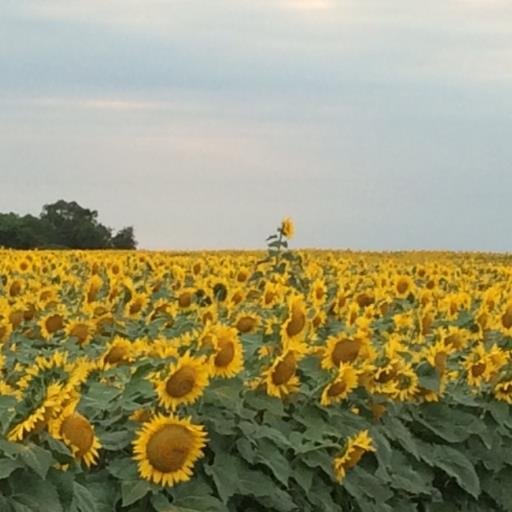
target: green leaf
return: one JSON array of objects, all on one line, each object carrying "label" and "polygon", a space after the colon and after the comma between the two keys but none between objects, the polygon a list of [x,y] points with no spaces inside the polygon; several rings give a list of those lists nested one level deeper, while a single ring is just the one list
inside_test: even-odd
[{"label": "green leaf", "polygon": [[498,474],[486,473],[485,472],[482,478],[482,490],[496,502],[501,507],[507,512],[512,512],[512,494],[510,491],[510,482],[512,482],[512,467],[508,467]]},{"label": "green leaf", "polygon": [[1,430],[7,429],[12,420],[16,414],[15,405],[16,407],[17,402],[14,397],[2,395],[0,398],[0,424]]},{"label": "green leaf", "polygon": [[130,457],[120,457],[113,460],[106,468],[108,472],[116,478],[120,480],[131,480],[133,481],[138,479],[138,473],[137,466],[134,460]]},{"label": "green leaf", "polygon": [[315,477],[315,471],[297,459],[292,464],[292,471],[291,476],[299,485],[304,491],[307,495],[311,491],[314,475]]},{"label": "green leaf", "polygon": [[456,443],[464,441],[472,434],[484,434],[486,429],[484,423],[474,415],[449,406],[445,404],[436,403],[422,406],[417,410],[413,410],[413,417],[420,423],[428,428],[442,439],[451,443]]},{"label": "green leaf", "polygon": [[361,492],[373,500],[377,503],[383,503],[390,499],[393,495],[393,492],[388,487],[387,483],[381,481],[373,475],[364,469],[361,465],[358,465],[347,472],[347,474],[342,484],[347,490],[350,493],[356,497]]},{"label": "green leaf", "polygon": [[19,454],[24,463],[38,474],[44,480],[48,471],[48,470],[54,461],[53,457],[50,452],[34,444],[30,443],[31,444],[21,445],[21,450]]},{"label": "green leaf", "polygon": [[288,482],[291,473],[289,461],[284,457],[275,444],[265,439],[263,439],[258,442],[258,453],[256,459],[256,461],[268,467],[272,470],[274,476],[278,480],[286,487],[288,486]]},{"label": "green leaf", "polygon": [[439,375],[435,367],[433,367],[429,364],[425,363],[418,366],[417,373],[418,377],[420,386],[431,391],[438,392],[440,388],[440,380]]},{"label": "green leaf", "polygon": [[[34,506],[37,508],[30,508],[30,507],[11,498],[8,502],[11,508],[14,512],[34,512],[38,510],[37,507],[37,503],[34,502]],[[3,507],[2,510],[4,510]]]},{"label": "green leaf", "polygon": [[288,495],[279,489],[271,477],[268,476],[260,471],[250,469],[248,465],[239,458],[220,451],[215,456],[214,464],[205,466],[205,472],[213,478],[215,484],[219,495],[225,505],[233,495],[238,494],[245,496],[253,496],[257,498],[271,498],[273,501],[273,506],[279,506],[281,510],[288,510],[287,506],[290,506],[290,501]]},{"label": "green leaf", "polygon": [[24,466],[20,461],[9,459],[2,458],[0,461],[0,479],[4,479],[9,477],[13,471]]},{"label": "green leaf", "polygon": [[123,449],[131,443],[133,438],[133,434],[128,430],[121,430],[123,431],[111,432],[107,432],[100,435],[99,436],[103,449],[110,451],[119,451]]},{"label": "green leaf", "polygon": [[121,486],[122,506],[124,507],[132,504],[138,501],[144,497],[152,488],[151,484],[149,482],[142,480],[135,481],[122,481]]},{"label": "green leaf", "polygon": [[478,476],[474,468],[469,459],[458,450],[448,446],[443,446],[437,445],[431,446],[425,443],[421,453],[423,459],[430,465],[441,469],[447,474],[455,479],[461,488],[476,498],[480,495],[480,484]]},{"label": "green leaf", "polygon": [[168,510],[171,512],[223,512],[228,510],[218,499],[212,496],[189,496],[184,498],[176,499]]},{"label": "green leaf", "polygon": [[75,505],[80,512],[97,512],[97,507],[96,502],[93,495],[87,488],[80,484],[74,481],[73,486],[73,492],[74,494],[73,501]]},{"label": "green leaf", "polygon": [[11,479],[9,482],[13,491],[12,498],[23,505],[25,505],[35,511],[41,511],[62,512],[63,510],[56,487],[49,481],[40,480],[34,473],[26,472],[17,479]]},{"label": "green leaf", "polygon": [[405,451],[413,455],[418,460],[420,459],[417,442],[408,428],[397,418],[389,416],[385,416],[383,420],[386,429],[386,433],[388,437],[400,444]]},{"label": "green leaf", "polygon": [[111,403],[115,398],[121,394],[123,390],[115,387],[104,384],[93,382],[89,387],[89,388],[82,396],[82,402],[85,407],[92,408],[96,410],[107,410],[111,407]]}]

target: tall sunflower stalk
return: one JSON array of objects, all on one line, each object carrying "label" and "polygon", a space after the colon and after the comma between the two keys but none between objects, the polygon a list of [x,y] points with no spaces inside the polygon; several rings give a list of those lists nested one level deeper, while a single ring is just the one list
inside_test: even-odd
[{"label": "tall sunflower stalk", "polygon": [[293,236],[295,232],[295,228],[292,218],[287,217],[282,220],[280,226],[276,229],[277,233],[266,238],[269,256],[268,259],[274,259],[276,267],[280,262],[283,250],[284,249],[288,249],[288,242]]}]

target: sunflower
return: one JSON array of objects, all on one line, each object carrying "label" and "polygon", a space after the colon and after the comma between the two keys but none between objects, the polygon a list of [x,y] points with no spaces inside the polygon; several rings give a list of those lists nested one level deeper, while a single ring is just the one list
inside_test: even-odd
[{"label": "sunflower", "polygon": [[500,331],[503,335],[508,336],[512,336],[512,301],[508,301],[502,309],[498,316],[497,322],[496,320],[495,325],[495,329]]},{"label": "sunflower", "polygon": [[125,306],[124,312],[126,316],[134,318],[139,318],[142,314],[144,310],[149,302],[149,297],[147,293],[134,293],[129,301]]},{"label": "sunflower", "polygon": [[53,334],[65,328],[65,320],[63,315],[59,312],[53,312],[44,316],[39,322],[40,331],[43,338],[47,340],[51,338]]},{"label": "sunflower", "polygon": [[210,376],[217,377],[230,378],[235,376],[242,370],[244,365],[243,352],[243,348],[238,336],[237,329],[225,326],[218,325],[213,330],[213,344],[215,352],[210,357]]},{"label": "sunflower", "polygon": [[91,322],[87,320],[73,320],[66,326],[65,331],[68,336],[76,338],[76,339],[80,345],[84,345],[88,343],[91,339],[95,331],[95,328]]},{"label": "sunflower", "polygon": [[238,315],[235,321],[235,326],[239,333],[246,333],[253,332],[259,324],[260,320],[259,316],[254,314],[248,313],[242,313]]},{"label": "sunflower", "polygon": [[315,307],[320,308],[325,302],[327,298],[327,287],[324,280],[319,278],[314,281],[311,287],[311,298],[312,302]]},{"label": "sunflower", "polygon": [[202,425],[195,425],[191,423],[190,418],[184,419],[172,415],[168,417],[161,415],[155,415],[152,419],[144,423],[133,443],[134,451],[134,458],[138,464],[138,468],[141,478],[163,486],[172,486],[177,483],[189,480],[193,474],[193,466],[196,461],[203,456],[203,449],[206,445],[206,434]]},{"label": "sunflower", "polygon": [[263,372],[263,381],[268,395],[283,398],[288,395],[297,391],[300,383],[298,376],[296,374],[298,360],[297,353],[293,350],[288,350],[276,358],[272,365],[268,369]]},{"label": "sunflower", "polygon": [[116,336],[109,344],[106,349],[104,355],[102,359],[102,363],[106,366],[114,365],[119,364],[125,364],[132,360],[132,344],[129,340]]},{"label": "sunflower", "polygon": [[358,383],[358,375],[356,370],[350,365],[340,365],[336,376],[331,383],[328,384],[323,390],[321,398],[321,405],[328,406],[339,402],[347,398],[351,391],[357,387]]},{"label": "sunflower", "polygon": [[512,380],[508,380],[502,381],[496,384],[494,388],[494,395],[497,400],[504,401],[511,405],[512,405]]},{"label": "sunflower", "polygon": [[406,363],[402,363],[396,366],[398,366],[396,374],[393,378],[394,389],[389,395],[396,400],[404,402],[412,399],[417,395],[419,386],[419,379],[417,375],[410,364]]},{"label": "sunflower", "polygon": [[413,293],[414,282],[410,276],[406,275],[401,275],[397,277],[392,290],[393,293],[396,298],[403,299],[407,298],[412,291]]},{"label": "sunflower", "polygon": [[293,220],[289,217],[285,217],[282,221],[279,230],[281,232],[282,236],[288,239],[292,239],[295,233],[295,226]]},{"label": "sunflower", "polygon": [[260,301],[263,308],[270,308],[279,303],[282,299],[285,289],[281,284],[272,282],[270,281],[266,281],[264,287],[261,297]]},{"label": "sunflower", "polygon": [[367,352],[365,344],[362,339],[342,336],[331,336],[326,340],[326,345],[323,351],[323,357],[321,363],[322,368],[327,369],[335,369],[339,367],[341,363],[351,363],[355,361],[359,355],[363,355]]},{"label": "sunflower", "polygon": [[347,470],[351,469],[356,466],[367,452],[375,452],[371,437],[369,435],[368,430],[363,430],[353,437],[348,438],[346,448],[344,452],[334,459],[333,464],[336,481],[340,482],[345,478]]},{"label": "sunflower", "polygon": [[2,320],[0,320],[0,343],[2,343],[8,340],[12,332],[12,329],[11,324],[6,321]]},{"label": "sunflower", "polygon": [[508,355],[498,347],[494,345],[487,352],[482,345],[476,345],[465,359],[463,365],[467,372],[467,380],[470,385],[476,387],[480,386],[483,382],[488,383],[508,361]]},{"label": "sunflower", "polygon": [[55,351],[49,356],[37,356],[33,362],[28,367],[24,368],[24,375],[18,380],[17,385],[20,390],[24,390],[27,389],[32,380],[41,374],[48,372],[57,373],[69,376],[73,369],[74,364],[68,361],[68,353],[65,351]]},{"label": "sunflower", "polygon": [[306,306],[303,296],[292,296],[288,302],[288,308],[289,314],[281,329],[282,339],[301,339],[304,337],[308,324]]},{"label": "sunflower", "polygon": [[34,431],[38,431],[44,427],[48,421],[55,415],[59,413],[61,402],[69,396],[69,392],[66,392],[63,385],[55,382],[49,384],[41,404],[32,411],[26,418],[11,429],[7,435],[8,441],[20,441],[24,439],[26,435]]},{"label": "sunflower", "polygon": [[174,411],[180,405],[192,404],[200,397],[208,384],[209,378],[208,368],[205,357],[192,357],[187,353],[170,366],[164,378],[156,375],[152,379],[158,395],[159,403],[166,408]]},{"label": "sunflower", "polygon": [[191,308],[194,304],[194,300],[195,288],[187,288],[181,290],[177,298],[178,307],[182,309],[187,309]]},{"label": "sunflower", "polygon": [[90,467],[96,463],[99,455],[98,450],[102,447],[95,434],[94,429],[88,419],[76,411],[77,402],[72,400],[64,409],[57,418],[49,421],[48,428],[49,432],[55,439],[62,440],[71,450],[76,459],[84,462],[87,467]]}]

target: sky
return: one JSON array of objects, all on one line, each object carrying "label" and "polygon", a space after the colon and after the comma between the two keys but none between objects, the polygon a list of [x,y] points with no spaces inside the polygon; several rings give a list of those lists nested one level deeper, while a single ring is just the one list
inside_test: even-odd
[{"label": "sky", "polygon": [[372,250],[433,249],[511,251],[512,203],[512,2],[505,0],[146,0],[2,0],[0,15],[0,212],[39,213],[43,205],[62,198],[99,211],[100,221],[116,229],[133,224],[140,247],[150,249],[265,248],[265,239],[286,215],[295,219],[297,232],[291,246]]}]

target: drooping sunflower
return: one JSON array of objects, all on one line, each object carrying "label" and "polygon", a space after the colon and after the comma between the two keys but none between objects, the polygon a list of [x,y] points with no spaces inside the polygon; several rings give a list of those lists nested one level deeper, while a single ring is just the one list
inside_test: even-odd
[{"label": "drooping sunflower", "polygon": [[202,425],[191,424],[190,418],[183,419],[172,415],[168,417],[161,415],[155,415],[152,419],[144,423],[133,444],[134,450],[134,458],[138,464],[138,468],[141,478],[163,486],[172,486],[177,483],[187,481],[193,476],[193,464],[203,456],[203,449],[206,445],[206,434]]},{"label": "drooping sunflower", "polygon": [[227,326],[217,325],[212,330],[213,335],[212,338],[214,348],[214,352],[210,357],[210,375],[214,377],[230,378],[235,376],[242,370],[244,365],[243,348],[236,329]]},{"label": "drooping sunflower", "polygon": [[502,308],[495,323],[495,329],[499,331],[506,336],[512,336],[512,301],[508,301]]},{"label": "drooping sunflower", "polygon": [[300,383],[299,379],[296,373],[298,360],[298,354],[293,350],[287,350],[275,359],[273,363],[268,369],[263,372],[262,378],[267,394],[281,399],[288,395],[297,391],[299,387]]},{"label": "drooping sunflower", "polygon": [[512,405],[512,379],[504,380],[496,384],[494,388],[494,395],[497,400],[504,401],[511,405]]},{"label": "drooping sunflower", "polygon": [[9,337],[12,333],[12,329],[11,324],[4,320],[0,320],[0,343],[2,343],[9,339]]},{"label": "drooping sunflower", "polygon": [[334,459],[333,463],[335,476],[338,482],[341,482],[345,477],[348,470],[351,469],[357,465],[366,453],[376,451],[373,445],[371,437],[369,435],[368,430],[363,430],[353,437],[348,438],[346,448],[344,452]]},{"label": "drooping sunflower", "polygon": [[84,462],[87,467],[90,467],[97,462],[101,445],[95,434],[93,426],[88,419],[76,411],[77,401],[71,401],[57,417],[49,421],[48,428],[49,432],[55,439],[62,440],[70,449],[77,460]]},{"label": "drooping sunflower", "polygon": [[488,383],[508,361],[508,355],[494,344],[487,352],[483,345],[477,344],[472,350],[465,359],[463,365],[467,372],[467,380],[470,386],[478,387],[483,383]]},{"label": "drooping sunflower", "polygon": [[141,316],[149,302],[149,298],[148,293],[142,292],[140,293],[133,293],[129,302],[125,306],[124,312],[127,317],[137,318]]},{"label": "drooping sunflower", "polygon": [[293,221],[290,217],[286,217],[281,221],[280,231],[284,237],[288,239],[292,239],[295,233],[295,226]]},{"label": "drooping sunflower", "polygon": [[313,304],[317,309],[323,306],[327,298],[327,287],[325,283],[324,279],[319,278],[314,281],[311,287],[311,300]]},{"label": "drooping sunflower", "polygon": [[288,302],[288,316],[281,328],[281,335],[284,340],[288,339],[290,340],[303,339],[305,335],[308,326],[308,322],[306,306],[304,298],[298,295],[290,298]]},{"label": "drooping sunflower", "polygon": [[166,408],[174,411],[179,405],[192,404],[201,396],[209,381],[209,369],[205,357],[192,357],[188,352],[170,366],[164,377],[156,375],[152,378],[154,384],[158,395],[159,403]]},{"label": "drooping sunflower", "polygon": [[46,426],[47,422],[55,415],[58,414],[61,408],[62,401],[68,397],[69,393],[62,384],[55,382],[49,384],[40,405],[35,408],[28,416],[18,423],[8,432],[7,437],[8,441],[20,441],[24,439],[26,435],[34,431],[38,431]]},{"label": "drooping sunflower", "polygon": [[107,346],[101,361],[103,365],[108,366],[112,366],[118,364],[125,364],[132,359],[132,343],[127,339],[116,336]]},{"label": "drooping sunflower", "polygon": [[321,396],[321,405],[328,406],[339,402],[347,398],[351,391],[357,387],[358,383],[358,377],[357,370],[347,364],[345,365],[340,365],[336,376],[324,389]]}]

